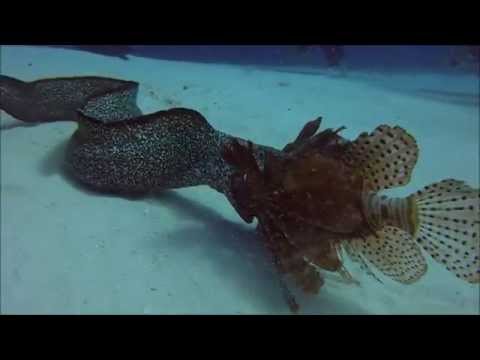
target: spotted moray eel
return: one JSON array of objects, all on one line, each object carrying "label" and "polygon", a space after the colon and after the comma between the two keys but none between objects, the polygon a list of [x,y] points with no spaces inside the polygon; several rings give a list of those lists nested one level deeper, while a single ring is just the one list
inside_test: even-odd
[{"label": "spotted moray eel", "polygon": [[[21,121],[32,124],[59,121],[76,121],[78,126],[68,143],[65,159],[66,167],[73,176],[84,184],[99,191],[128,194],[141,194],[154,190],[163,190],[202,185],[206,185],[224,194],[234,207],[238,209],[230,191],[230,180],[233,170],[222,158],[221,150],[226,142],[236,139],[241,142],[246,141],[214,129],[198,111],[184,108],[176,108],[143,115],[136,102],[139,84],[135,82],[103,77],[73,77],[53,78],[27,82],[0,75],[0,109]],[[262,168],[265,152],[279,150],[255,144],[255,156]]]}]

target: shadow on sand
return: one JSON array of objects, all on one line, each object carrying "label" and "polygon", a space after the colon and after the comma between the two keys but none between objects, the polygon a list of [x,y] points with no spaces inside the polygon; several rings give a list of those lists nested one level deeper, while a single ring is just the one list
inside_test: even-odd
[{"label": "shadow on sand", "polygon": [[[277,284],[276,274],[268,259],[258,234],[253,227],[241,223],[228,220],[220,213],[209,207],[181,195],[175,190],[152,192],[148,194],[120,194],[100,192],[91,189],[77,181],[68,171],[64,165],[64,155],[69,140],[65,140],[52,149],[38,169],[42,175],[47,176],[59,174],[73,187],[91,196],[109,196],[119,197],[132,201],[142,201],[165,207],[174,212],[177,217],[187,220],[192,220],[187,225],[169,234],[168,246],[178,250],[187,252],[194,247],[196,252],[204,259],[208,259],[214,269],[224,276],[226,283],[238,285],[239,297],[247,298],[261,314],[289,314],[288,308],[283,299],[281,291]],[[315,314],[360,314],[365,313],[365,309],[349,299],[339,298],[327,291],[313,297],[304,295],[293,289],[297,295],[299,303],[304,306],[302,313]],[[160,245],[154,243],[153,248]]]}]

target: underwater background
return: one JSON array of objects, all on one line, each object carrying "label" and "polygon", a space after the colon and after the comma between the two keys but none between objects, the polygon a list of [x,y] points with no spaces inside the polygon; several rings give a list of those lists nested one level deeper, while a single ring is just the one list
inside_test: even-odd
[{"label": "underwater background", "polygon": [[[137,199],[86,191],[70,181],[61,171],[65,145],[78,125],[68,121],[27,126],[5,112],[1,114],[1,312],[9,314],[289,314],[264,249],[255,232],[255,224],[245,224],[222,194],[204,186],[167,191]],[[215,129],[262,144],[280,148],[294,138],[305,122],[323,116],[322,127],[347,127],[341,134],[352,141],[363,131],[371,132],[380,124],[401,126],[414,136],[420,149],[420,156],[409,185],[385,192],[392,195],[405,196],[433,182],[453,177],[479,188],[479,62],[478,46],[112,46],[0,46],[0,73],[26,81],[65,76],[103,76],[140,82],[138,104],[144,114],[180,106],[200,111]],[[380,283],[360,270],[351,271],[361,285],[346,284],[326,274],[326,284],[315,297],[296,292],[304,314],[479,314],[479,286],[462,282],[427,256],[429,270],[421,280],[411,285],[402,285],[386,278]]]}]

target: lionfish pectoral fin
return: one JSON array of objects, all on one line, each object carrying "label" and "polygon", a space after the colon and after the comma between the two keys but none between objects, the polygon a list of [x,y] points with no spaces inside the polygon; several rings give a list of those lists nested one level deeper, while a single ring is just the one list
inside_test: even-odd
[{"label": "lionfish pectoral fin", "polygon": [[387,125],[381,125],[374,130],[371,134],[363,133],[349,145],[344,155],[344,160],[351,166],[359,171],[363,175],[365,187],[365,191],[377,192],[383,190],[407,184],[410,180],[413,169],[417,161],[419,151],[415,139],[403,129],[399,127],[391,127]]},{"label": "lionfish pectoral fin", "polygon": [[353,284],[359,286],[360,284],[360,282],[354,278],[351,274],[346,268],[342,266],[343,267],[339,269],[338,272],[342,279],[348,284]]},{"label": "lionfish pectoral fin", "polygon": [[321,256],[314,256],[314,264],[323,270],[336,273],[341,277],[342,281],[348,284],[353,284],[358,285],[360,284],[350,273],[344,266],[344,259],[343,259],[341,246],[337,243],[335,244],[331,244],[326,254],[323,250]]},{"label": "lionfish pectoral fin", "polygon": [[341,242],[335,242],[334,246],[332,246],[337,258],[339,259],[340,265],[336,271],[343,281],[348,284],[353,284],[359,286],[360,282],[353,277],[351,273],[347,270],[344,264],[344,258],[342,249]]},{"label": "lionfish pectoral fin", "polygon": [[322,239],[323,241],[316,242],[307,246],[303,247],[302,250],[307,258],[313,263],[321,269],[332,272],[337,272],[342,266],[342,262],[338,248],[333,241]]},{"label": "lionfish pectoral fin", "polygon": [[360,264],[360,269],[380,283],[383,283],[375,274],[370,268],[366,261],[362,255],[362,254],[358,252],[354,249],[352,247],[350,244],[350,240],[346,241],[342,244],[345,251],[352,261],[356,263]]},{"label": "lionfish pectoral fin", "polygon": [[364,238],[354,238],[349,240],[345,249],[352,259],[361,263],[366,260],[374,266],[378,270],[386,276],[398,282],[406,284],[410,284],[420,279],[427,272],[427,264],[419,248],[408,233],[395,227],[390,226],[386,226],[377,232],[378,236],[369,235]]}]

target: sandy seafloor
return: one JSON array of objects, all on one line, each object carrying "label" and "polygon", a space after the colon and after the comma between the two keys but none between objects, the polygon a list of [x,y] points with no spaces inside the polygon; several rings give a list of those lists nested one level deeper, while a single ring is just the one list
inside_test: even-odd
[{"label": "sandy seafloor", "polygon": [[[1,312],[13,314],[289,314],[252,225],[245,225],[222,195],[206,187],[182,189],[135,200],[88,192],[72,183],[59,171],[63,146],[77,126],[72,122],[50,123],[32,127],[13,127],[18,121],[1,112]],[[94,75],[140,81],[139,105],[145,113],[179,106],[197,109],[217,129],[264,144],[280,147],[295,137],[305,122],[322,114],[324,127],[348,126],[343,136],[353,139],[362,131],[371,131],[380,124],[400,125],[415,136],[422,151],[410,185],[391,192],[403,196],[432,182],[452,177],[464,180],[477,188],[479,183],[479,118],[478,99],[464,93],[478,92],[478,77],[465,75],[445,75],[421,72],[396,74],[348,72],[343,76],[330,72],[291,68],[275,69],[167,61],[132,57],[127,61],[77,51],[47,48],[3,46],[1,50],[1,73],[28,81],[47,77]],[[351,270],[361,286],[343,284],[329,275],[318,297],[297,295],[304,314],[479,314],[479,287],[461,282],[426,256],[430,265],[427,275],[414,285],[402,285],[385,278],[382,285],[356,268]]]}]

